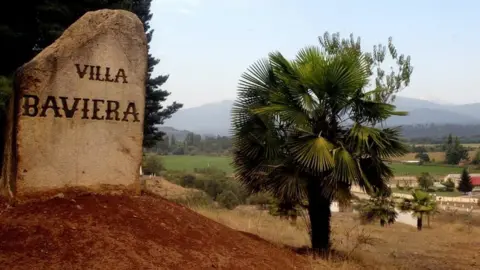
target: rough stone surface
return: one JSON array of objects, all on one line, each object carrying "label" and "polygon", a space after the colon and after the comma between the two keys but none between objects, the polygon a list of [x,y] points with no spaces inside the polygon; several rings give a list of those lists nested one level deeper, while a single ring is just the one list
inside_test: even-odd
[{"label": "rough stone surface", "polygon": [[102,10],[87,13],[67,29],[59,39],[18,70],[16,75],[14,96],[11,101],[9,112],[9,123],[0,185],[4,195],[18,198],[27,194],[72,186],[86,186],[113,185],[134,186],[138,185],[139,169],[141,163],[145,98],[145,86],[147,63],[147,44],[142,23],[134,13],[116,10]]}]

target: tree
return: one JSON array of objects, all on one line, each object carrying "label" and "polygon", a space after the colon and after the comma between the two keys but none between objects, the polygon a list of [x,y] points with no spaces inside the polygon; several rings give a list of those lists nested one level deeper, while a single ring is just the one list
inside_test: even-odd
[{"label": "tree", "polygon": [[425,152],[420,152],[422,153],[417,153],[415,156],[415,158],[420,160],[422,163],[426,162],[430,162],[430,158],[428,154]]},{"label": "tree", "polygon": [[[161,140],[164,135],[164,132],[160,131],[157,126],[161,125],[183,106],[182,104],[175,102],[168,106],[163,107],[162,104],[170,94],[168,91],[159,88],[168,80],[168,75],[153,76],[154,67],[161,61],[148,54],[148,74],[146,86],[145,118],[144,121],[144,138],[143,143],[144,147],[150,147],[155,144],[156,141]],[[123,7],[135,13],[140,19],[143,22],[148,44],[152,41],[153,31],[150,27],[150,22],[152,15],[150,12],[151,0],[124,0]],[[150,46],[148,45],[148,49],[150,50]]]},{"label": "tree", "polygon": [[453,192],[455,188],[455,184],[450,178],[448,179],[447,180],[447,181],[442,182],[442,185],[445,186],[445,191],[449,192]]},{"label": "tree", "polygon": [[229,190],[226,190],[224,191],[218,195],[216,200],[221,206],[226,208],[230,210],[234,209],[240,203],[237,197],[233,192]]},{"label": "tree", "polygon": [[[270,53],[268,58],[254,63],[242,76],[238,91],[238,98],[232,110],[233,138],[233,152],[235,172],[239,179],[251,192],[270,191],[278,200],[300,203],[305,199],[308,203],[308,211],[311,230],[311,241],[314,252],[327,251],[330,247],[330,204],[338,191],[349,191],[351,184],[355,183],[367,190],[380,190],[387,187],[386,181],[394,174],[384,160],[407,153],[407,147],[401,142],[399,130],[378,125],[393,115],[406,115],[397,111],[390,103],[398,91],[409,83],[412,70],[409,57],[399,55],[389,38],[388,52],[399,66],[399,71],[386,75],[380,66],[386,55],[386,46],[375,46],[373,54],[362,52],[359,39],[341,39],[339,34],[330,35],[326,33],[320,39],[320,46],[310,46],[300,50],[294,60],[288,60],[279,52]],[[374,90],[368,91],[370,76],[376,76]]]},{"label": "tree", "polygon": [[458,164],[461,160],[468,160],[468,151],[465,147],[461,145],[459,140],[457,136],[453,139],[451,134],[450,134],[445,145],[445,159],[447,164],[451,164],[454,165]]},{"label": "tree", "polygon": [[379,220],[382,227],[384,227],[386,223],[390,224],[394,223],[398,215],[395,208],[395,202],[391,196],[391,192],[390,188],[385,190],[380,190],[372,194],[368,200],[359,203],[355,208],[360,213],[360,217],[362,221],[370,223]]},{"label": "tree", "polygon": [[425,191],[426,191],[431,187],[434,185],[434,178],[427,172],[422,172],[417,178],[418,185]]},{"label": "tree", "polygon": [[161,157],[157,155],[153,155],[149,154],[145,155],[142,163],[143,172],[145,175],[149,175],[154,174],[159,175],[164,169],[163,163]]},{"label": "tree", "polygon": [[473,186],[470,175],[469,174],[466,168],[464,168],[462,172],[460,181],[457,188],[460,192],[464,192],[465,193],[470,192],[473,190]]},{"label": "tree", "polygon": [[436,211],[436,203],[434,199],[427,193],[423,191],[419,190],[412,191],[412,198],[404,198],[402,202],[400,203],[399,208],[404,212],[410,212],[411,210],[413,216],[417,218],[417,230],[421,231],[423,227],[423,217],[432,213]]},{"label": "tree", "polygon": [[480,150],[478,150],[476,151],[471,163],[475,165],[480,165]]}]

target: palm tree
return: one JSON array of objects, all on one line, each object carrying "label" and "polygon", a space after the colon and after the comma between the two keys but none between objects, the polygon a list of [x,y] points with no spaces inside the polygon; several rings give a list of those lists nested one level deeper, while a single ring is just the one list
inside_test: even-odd
[{"label": "palm tree", "polygon": [[395,202],[392,198],[390,188],[385,190],[380,190],[373,193],[368,200],[361,202],[355,207],[360,214],[361,220],[367,222],[372,222],[379,219],[381,227],[384,227],[386,223],[390,224],[394,223],[398,215],[395,208]]},{"label": "palm tree", "polygon": [[412,192],[412,198],[404,198],[402,202],[399,204],[399,208],[404,212],[410,212],[411,210],[413,216],[417,218],[417,230],[421,231],[423,226],[423,218],[426,214],[428,216],[435,212],[437,208],[436,203],[432,196],[425,192],[421,190],[416,190]]},{"label": "palm tree", "polygon": [[361,52],[360,40],[340,40],[338,33],[331,38],[327,33],[320,39],[321,47],[312,46],[301,49],[294,60],[288,60],[279,52],[270,53],[268,58],[254,63],[242,76],[232,114],[234,169],[239,179],[252,192],[268,191],[280,200],[300,204],[306,201],[311,229],[311,242],[313,251],[327,251],[330,247],[330,204],[340,191],[348,192],[352,183],[368,190],[380,190],[386,188],[386,181],[394,175],[384,160],[403,155],[407,152],[406,147],[399,139],[399,130],[394,128],[383,128],[379,124],[393,115],[406,115],[396,111],[394,106],[388,103],[400,86],[408,84],[412,69],[407,58],[397,55],[393,45],[389,44],[390,53],[402,64],[401,73],[386,76],[379,68],[374,90],[366,91],[373,71],[385,56],[385,47],[376,48],[374,55]]}]

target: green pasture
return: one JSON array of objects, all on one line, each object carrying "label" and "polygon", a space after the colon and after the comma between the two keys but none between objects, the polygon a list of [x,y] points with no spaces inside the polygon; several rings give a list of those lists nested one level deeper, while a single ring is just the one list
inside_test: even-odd
[{"label": "green pasture", "polygon": [[[187,156],[189,155],[181,156],[170,155],[168,156],[163,156],[163,161],[164,165],[167,170],[182,171],[192,171],[196,168],[214,167],[222,170],[228,173],[233,173],[233,169],[231,165],[231,157],[220,156]],[[450,174],[461,173],[462,169],[461,167],[430,165],[420,165],[412,164],[392,163],[391,166],[397,176],[416,176],[423,172],[427,172],[433,175],[441,177]],[[474,173],[479,171],[470,171]]]}]

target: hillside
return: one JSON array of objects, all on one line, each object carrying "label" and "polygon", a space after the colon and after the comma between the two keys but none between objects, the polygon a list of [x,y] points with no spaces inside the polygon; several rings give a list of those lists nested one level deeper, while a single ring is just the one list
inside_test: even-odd
[{"label": "hillside", "polygon": [[[395,104],[399,110],[408,111],[410,115],[401,117],[393,117],[387,121],[387,125],[394,126],[403,126],[405,138],[417,138],[426,137],[441,138],[446,136],[450,133],[457,134],[457,130],[462,129],[462,134],[457,135],[468,137],[480,135],[480,115],[476,112],[480,111],[480,103],[460,105],[448,105],[440,104],[429,101],[398,96],[395,101]],[[161,129],[166,131],[168,134],[172,134],[171,129],[183,133],[175,137],[186,136],[187,131],[178,131],[181,130],[188,130],[200,134],[229,135],[230,123],[230,114],[233,103],[230,99],[225,101],[207,104],[198,107],[182,109],[165,122]],[[434,127],[430,126],[434,123]]]},{"label": "hillside", "polygon": [[0,263],[3,269],[163,269],[295,269],[303,269],[307,262],[305,258],[295,254],[290,250],[277,247],[263,240],[232,229],[204,217],[186,208],[161,198],[149,196],[134,197],[125,194],[121,195],[67,193],[56,198],[9,207],[4,202],[0,206]]}]

